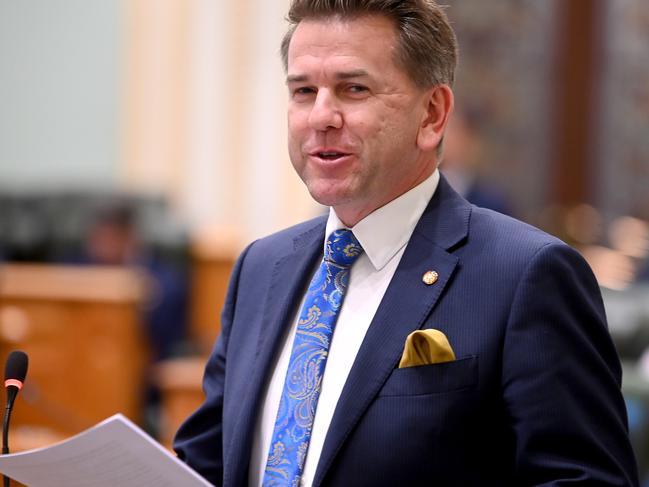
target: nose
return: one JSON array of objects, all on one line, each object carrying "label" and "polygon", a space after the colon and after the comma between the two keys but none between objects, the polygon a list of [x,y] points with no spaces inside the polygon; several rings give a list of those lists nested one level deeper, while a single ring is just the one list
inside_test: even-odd
[{"label": "nose", "polygon": [[321,131],[325,131],[331,129],[337,129],[342,127],[343,119],[341,111],[335,98],[329,90],[319,89],[315,101],[311,109],[308,120],[309,124],[314,130]]}]

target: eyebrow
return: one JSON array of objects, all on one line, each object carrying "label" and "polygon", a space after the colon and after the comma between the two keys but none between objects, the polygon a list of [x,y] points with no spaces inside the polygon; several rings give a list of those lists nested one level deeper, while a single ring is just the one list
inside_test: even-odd
[{"label": "eyebrow", "polygon": [[[335,78],[339,80],[344,80],[348,79],[362,77],[366,77],[370,75],[366,70],[362,69],[358,69],[356,70],[339,72],[335,73]],[[288,75],[286,81],[287,84],[292,83],[309,81],[308,75]]]}]

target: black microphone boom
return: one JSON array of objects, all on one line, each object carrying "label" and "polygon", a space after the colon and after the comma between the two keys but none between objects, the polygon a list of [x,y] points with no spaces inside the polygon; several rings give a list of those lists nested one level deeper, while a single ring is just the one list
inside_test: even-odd
[{"label": "black microphone boom", "polygon": [[[7,399],[3,424],[2,454],[9,454],[8,438],[9,424],[14,402],[18,392],[22,387],[27,373],[28,365],[28,357],[26,353],[22,351],[12,351],[8,357],[5,368],[5,386],[7,390]],[[4,486],[9,487],[9,478],[4,475]]]}]

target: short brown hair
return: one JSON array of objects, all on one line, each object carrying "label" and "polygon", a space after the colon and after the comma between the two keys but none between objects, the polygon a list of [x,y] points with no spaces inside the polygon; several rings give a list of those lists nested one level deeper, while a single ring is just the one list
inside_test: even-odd
[{"label": "short brown hair", "polygon": [[288,53],[290,41],[297,26],[302,20],[331,18],[352,19],[365,15],[383,15],[393,20],[397,28],[399,41],[396,62],[402,65],[413,81],[420,87],[427,87],[442,84],[453,85],[458,53],[457,41],[444,10],[433,0],[292,0],[287,19],[290,25],[282,41],[281,54],[285,70],[288,65]]}]

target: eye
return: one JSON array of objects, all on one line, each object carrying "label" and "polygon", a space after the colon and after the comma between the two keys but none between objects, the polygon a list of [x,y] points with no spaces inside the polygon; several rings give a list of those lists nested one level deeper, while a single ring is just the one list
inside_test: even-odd
[{"label": "eye", "polygon": [[364,99],[370,94],[370,90],[367,86],[359,84],[350,84],[345,87],[345,92],[348,97],[352,99]]},{"label": "eye", "polygon": [[296,99],[304,99],[316,93],[316,91],[314,88],[306,86],[300,86],[302,87],[297,87],[292,90],[292,97]]},{"label": "eye", "polygon": [[368,89],[368,88],[362,85],[352,85],[349,87],[349,91],[353,93],[363,93],[369,90]]}]

